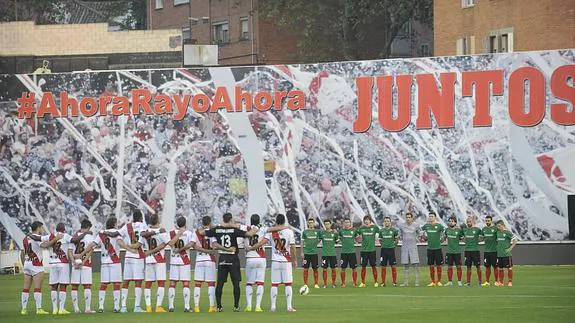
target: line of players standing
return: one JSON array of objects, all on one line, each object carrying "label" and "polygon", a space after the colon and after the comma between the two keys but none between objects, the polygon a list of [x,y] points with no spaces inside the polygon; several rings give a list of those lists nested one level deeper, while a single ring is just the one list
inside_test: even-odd
[{"label": "line of players standing", "polygon": [[[314,287],[319,289],[318,256],[318,243],[322,244],[323,289],[328,286],[328,268],[331,268],[331,286],[335,288],[337,275],[337,261],[335,245],[338,241],[342,245],[340,264],[341,287],[346,287],[346,268],[351,267],[353,278],[353,285],[357,287],[357,258],[355,250],[355,242],[361,241],[360,257],[361,271],[361,282],[358,287],[366,287],[366,266],[371,266],[375,287],[386,286],[387,266],[391,267],[393,286],[397,286],[397,263],[395,250],[401,237],[401,263],[404,267],[404,282],[399,286],[408,286],[409,266],[413,268],[415,276],[415,286],[419,286],[419,275],[417,266],[419,262],[417,243],[421,236],[427,240],[427,262],[429,269],[431,282],[427,286],[442,286],[442,268],[444,260],[441,244],[447,240],[447,250],[446,257],[448,280],[446,286],[453,286],[453,266],[456,266],[458,286],[462,286],[462,267],[461,255],[463,243],[467,279],[465,285],[471,286],[472,266],[476,267],[479,285],[490,286],[491,271],[494,270],[495,286],[504,286],[504,269],[508,268],[508,286],[512,287],[512,261],[511,252],[517,241],[516,237],[506,229],[503,220],[494,225],[491,216],[485,216],[486,227],[480,229],[474,226],[473,219],[469,214],[463,228],[457,226],[457,218],[449,217],[449,228],[437,223],[436,213],[428,213],[428,222],[420,227],[413,222],[413,216],[409,211],[406,215],[406,222],[397,229],[392,227],[390,217],[384,217],[384,226],[380,228],[373,224],[369,216],[364,217],[362,226],[353,229],[350,219],[345,219],[342,230],[335,231],[330,220],[324,220],[325,231],[315,230],[316,221],[312,218],[308,219],[307,228],[302,234],[303,279],[307,287],[309,279],[309,267],[313,269]],[[485,243],[484,256],[484,264],[486,268],[486,281],[482,280],[481,260],[479,243],[482,239]],[[381,274],[381,282],[378,281],[376,246],[379,242],[381,249],[380,258]]]},{"label": "line of players standing", "polygon": [[[175,287],[179,281],[183,286],[184,312],[190,312],[190,292],[191,262],[189,250],[193,249],[197,251],[194,272],[194,312],[200,312],[200,292],[203,282],[208,286],[209,312],[222,311],[221,299],[223,286],[229,273],[234,287],[234,311],[239,311],[239,283],[241,279],[237,238],[249,237],[249,244],[246,249],[247,263],[246,271],[248,304],[246,311],[252,311],[252,285],[257,285],[257,293],[255,311],[260,313],[266,266],[264,243],[272,243],[272,311],[275,311],[278,284],[286,285],[287,311],[294,311],[291,301],[292,266],[297,266],[293,231],[285,226],[285,216],[277,215],[277,226],[269,229],[259,228],[259,216],[253,214],[250,227],[233,224],[232,214],[224,214],[222,226],[212,227],[211,218],[207,216],[202,219],[202,227],[194,231],[186,229],[186,220],[183,216],[176,220],[176,228],[168,233],[159,226],[160,221],[157,215],[150,216],[150,227],[143,223],[143,216],[139,210],[133,213],[133,221],[117,229],[117,219],[111,216],[106,222],[104,230],[92,235],[90,220],[83,220],[79,231],[72,236],[66,233],[65,224],[58,224],[55,233],[43,235],[43,224],[35,221],[31,226],[31,233],[23,240],[24,284],[21,296],[21,314],[26,316],[29,291],[33,284],[36,314],[50,314],[42,309],[43,255],[42,249],[48,249],[50,268],[49,283],[51,287],[52,313],[59,315],[70,314],[65,308],[67,286],[72,285],[71,295],[75,313],[81,313],[78,302],[78,289],[82,285],[84,293],[85,313],[94,313],[91,308],[92,267],[91,254],[98,246],[101,250],[101,282],[98,295],[98,312],[103,312],[108,286],[113,285],[113,296],[114,312],[127,313],[127,302],[130,282],[134,282],[135,298],[134,312],[152,312],[151,289],[153,283],[157,282],[157,290],[155,312],[167,312],[162,306],[165,292],[166,264],[165,247],[171,246],[168,297],[168,311],[174,311]],[[122,275],[120,247],[126,250]],[[143,282],[146,309],[140,308]],[[219,252],[217,287],[216,282],[216,256]]]}]

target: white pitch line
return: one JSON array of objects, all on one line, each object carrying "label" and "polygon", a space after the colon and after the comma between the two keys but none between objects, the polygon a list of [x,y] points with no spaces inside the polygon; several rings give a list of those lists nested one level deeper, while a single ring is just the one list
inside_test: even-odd
[{"label": "white pitch line", "polygon": [[[565,296],[551,295],[515,295],[511,294],[501,295],[464,295],[404,295],[382,294],[377,294],[375,295],[368,295],[371,297],[379,297],[402,298],[427,298],[425,299],[434,298],[459,298],[463,297],[468,298],[483,298],[487,297],[492,298],[565,298]],[[328,295],[307,295],[304,297],[344,297],[351,296],[348,294],[332,294]]]},{"label": "white pitch line", "polygon": [[[421,307],[409,307],[399,308],[387,307],[385,308],[360,308],[362,309],[354,308],[338,308],[338,310],[345,311],[362,311],[360,312],[371,311],[381,312],[383,311],[387,312],[394,311],[399,311],[403,312],[415,310],[423,310],[427,311],[434,310],[442,311],[449,310],[453,310],[453,307],[427,307],[429,308]],[[523,309],[527,308],[546,309],[575,309],[575,306],[562,306],[558,305],[542,306],[536,306],[526,305],[525,307],[515,306],[499,306],[492,308],[495,310]]]}]

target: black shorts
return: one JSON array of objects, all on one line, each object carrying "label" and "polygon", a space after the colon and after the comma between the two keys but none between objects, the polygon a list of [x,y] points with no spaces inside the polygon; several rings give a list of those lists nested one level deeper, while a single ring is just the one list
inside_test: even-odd
[{"label": "black shorts", "polygon": [[230,261],[228,260],[224,260],[220,257],[217,273],[217,281],[227,282],[228,273],[233,283],[237,283],[241,282],[241,274],[240,263],[239,259]]},{"label": "black shorts", "polygon": [[310,264],[313,269],[317,269],[318,267],[318,256],[317,254],[309,255],[311,254],[306,254],[305,256],[304,254],[303,268],[307,268],[306,269],[310,268]]},{"label": "black shorts", "polygon": [[337,257],[335,256],[322,256],[322,265],[321,263],[322,268],[333,268],[331,269],[337,268]]},{"label": "black shorts", "polygon": [[361,264],[362,267],[367,267],[368,264],[373,267],[377,265],[376,260],[376,251],[371,251],[373,252],[360,252]]},{"label": "black shorts", "polygon": [[487,267],[496,267],[497,265],[497,252],[484,252],[484,266]]},{"label": "black shorts", "polygon": [[480,258],[480,252],[478,251],[465,251],[465,266],[467,267],[471,267],[472,265],[477,266],[479,266],[481,261]]},{"label": "black shorts", "polygon": [[506,257],[497,257],[497,267],[500,268],[512,268],[513,266],[512,257],[510,256]]},{"label": "black shorts", "polygon": [[380,266],[388,266],[386,265],[394,266],[397,264],[395,250],[395,248],[382,248],[381,251],[380,262]]},{"label": "black shorts", "polygon": [[434,265],[438,266],[443,265],[443,257],[442,250],[440,249],[433,250],[427,249],[427,263],[429,266]]},{"label": "black shorts", "polygon": [[348,267],[348,266],[353,269],[357,268],[357,257],[355,253],[341,253],[340,267],[344,269]]},{"label": "black shorts", "polygon": [[448,266],[452,266],[455,265],[457,266],[461,266],[461,254],[459,253],[455,254],[451,253],[447,253],[446,256],[446,262]]}]

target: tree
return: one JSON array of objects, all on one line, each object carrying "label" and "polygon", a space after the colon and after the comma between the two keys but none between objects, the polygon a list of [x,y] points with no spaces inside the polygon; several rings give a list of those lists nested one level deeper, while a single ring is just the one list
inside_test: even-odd
[{"label": "tree", "polygon": [[88,23],[99,22],[106,22],[120,26],[121,29],[146,29],[146,0],[111,0],[107,1],[99,0],[0,0],[0,8],[4,8],[0,12],[0,21],[21,21],[34,20],[36,24],[57,24],[70,23],[70,18],[74,16],[78,17],[86,15],[91,17],[91,21],[83,21]]},{"label": "tree", "polygon": [[432,24],[432,0],[332,0],[328,1],[320,0],[260,0],[259,9],[265,18],[273,21],[280,30],[287,31],[300,38],[298,45],[299,50],[298,57],[301,60],[323,61],[344,59],[349,60],[380,59],[389,57],[392,43],[406,22],[416,19],[427,24]]}]

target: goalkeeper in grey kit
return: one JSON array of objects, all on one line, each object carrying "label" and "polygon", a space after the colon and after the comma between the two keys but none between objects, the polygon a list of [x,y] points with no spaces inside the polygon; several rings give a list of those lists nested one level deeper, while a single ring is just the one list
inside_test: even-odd
[{"label": "goalkeeper in grey kit", "polygon": [[419,274],[418,269],[419,259],[417,243],[419,237],[421,233],[418,225],[414,223],[413,214],[409,211],[411,204],[410,200],[405,207],[406,222],[400,225],[399,224],[400,238],[402,243],[401,250],[401,263],[404,269],[404,282],[400,286],[409,286],[409,267],[412,266],[415,277],[415,286],[419,286]]}]

